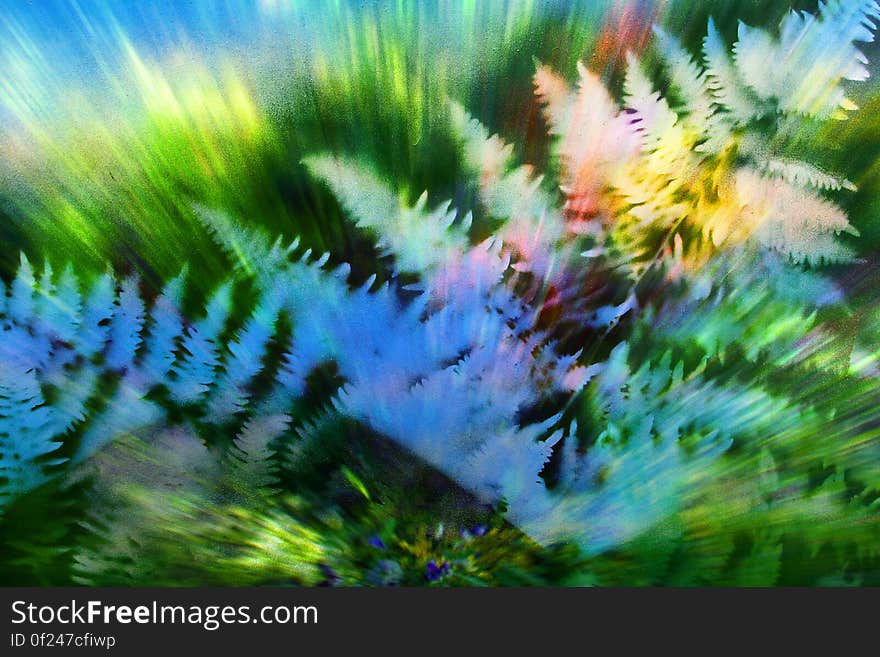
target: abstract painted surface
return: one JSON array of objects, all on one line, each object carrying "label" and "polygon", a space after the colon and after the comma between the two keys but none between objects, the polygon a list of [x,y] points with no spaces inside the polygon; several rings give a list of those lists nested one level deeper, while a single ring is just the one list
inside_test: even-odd
[{"label": "abstract painted surface", "polygon": [[0,21],[0,489],[0,575],[4,584],[173,585],[691,586],[880,585],[880,184],[875,0],[811,3],[737,2],[327,2],[264,1],[251,3],[29,3],[9,9]]}]

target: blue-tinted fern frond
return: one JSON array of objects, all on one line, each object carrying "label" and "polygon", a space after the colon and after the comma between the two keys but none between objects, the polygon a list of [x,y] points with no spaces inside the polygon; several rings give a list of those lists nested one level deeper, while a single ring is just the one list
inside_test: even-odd
[{"label": "blue-tinted fern frond", "polygon": [[150,315],[151,322],[146,329],[147,334],[144,340],[144,356],[141,366],[146,375],[153,380],[160,381],[165,379],[174,363],[177,344],[183,333],[183,321],[179,311],[182,305],[184,288],[186,277],[186,267],[179,275],[168,282],[154,303]]},{"label": "blue-tinted fern frond", "polygon": [[213,386],[213,393],[207,405],[207,412],[212,423],[221,424],[236,414],[245,410],[250,396],[248,385],[262,370],[264,365],[263,361],[272,338],[276,332],[276,324],[284,302],[280,290],[276,289],[265,293],[251,316],[240,330],[227,343],[222,375],[218,376]]},{"label": "blue-tinted fern frond", "polygon": [[827,117],[845,118],[845,112],[857,108],[838,85],[842,79],[860,81],[867,79],[866,57],[855,47],[854,42],[871,42],[880,10],[876,0],[829,0],[819,4],[819,15],[792,11],[781,21],[778,40],[763,30],[740,23],[737,42],[734,46],[734,57],[736,68],[743,81],[763,100],[774,100],[781,111]]},{"label": "blue-tinted fern frond", "polygon": [[134,358],[142,339],[141,334],[144,321],[144,304],[137,289],[138,281],[133,278],[127,278],[122,284],[113,312],[108,340],[108,347],[105,357],[107,366],[112,370],[125,371],[133,365]]},{"label": "blue-tinted fern frond", "polygon": [[232,287],[229,282],[220,286],[214,293],[207,304],[205,317],[188,326],[180,347],[180,356],[172,367],[173,377],[167,381],[173,399],[180,404],[196,403],[207,390],[209,385],[214,379],[214,371],[219,362],[219,337],[227,322],[231,308]]},{"label": "blue-tinted fern frond", "polygon": [[34,488],[47,479],[46,467],[58,464],[58,460],[47,458],[61,446],[51,426],[53,409],[45,405],[35,373],[26,366],[9,359],[0,358],[0,483],[0,513],[12,497]]},{"label": "blue-tinted fern frond", "polygon": [[657,364],[644,363],[635,372],[628,366],[629,345],[620,343],[586,391],[594,412],[591,420],[603,428],[583,450],[579,445],[576,425],[570,429],[563,445],[561,464],[556,484],[542,496],[535,495],[511,507],[512,518],[529,534],[544,542],[573,539],[590,552],[600,552],[628,541],[675,512],[687,501],[686,491],[713,476],[713,467],[735,439],[752,440],[781,432],[797,424],[800,413],[783,399],[776,399],[757,386],[746,387],[732,383],[720,384],[705,379],[699,368],[685,376],[682,362],[673,365],[668,351]]}]

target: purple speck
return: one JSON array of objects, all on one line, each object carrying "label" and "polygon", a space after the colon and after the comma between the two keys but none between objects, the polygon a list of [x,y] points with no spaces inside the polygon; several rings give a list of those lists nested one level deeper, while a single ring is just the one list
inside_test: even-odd
[{"label": "purple speck", "polygon": [[435,560],[431,560],[427,563],[426,570],[426,579],[429,581],[437,581],[451,572],[451,566],[445,559],[439,566]]},{"label": "purple speck", "polygon": [[384,542],[380,536],[376,535],[370,537],[368,541],[369,545],[374,548],[385,551],[387,548]]},{"label": "purple speck", "polygon": [[325,564],[320,564],[320,569],[325,578],[319,585],[325,587],[332,587],[342,582],[342,578],[329,566]]}]

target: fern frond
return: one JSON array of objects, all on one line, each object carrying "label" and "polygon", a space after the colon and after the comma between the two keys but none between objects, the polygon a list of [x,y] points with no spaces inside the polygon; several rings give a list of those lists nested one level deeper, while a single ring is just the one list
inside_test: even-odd
[{"label": "fern frond", "polygon": [[21,325],[26,325],[33,321],[35,309],[35,296],[37,284],[33,269],[25,255],[21,253],[20,265],[16,276],[12,282],[8,301],[6,307],[8,317]]},{"label": "fern frond", "polygon": [[257,307],[245,325],[227,344],[228,355],[223,364],[223,374],[213,382],[213,393],[207,404],[207,412],[212,423],[221,424],[236,414],[245,410],[250,394],[248,386],[263,368],[263,360],[276,329],[276,325],[283,303],[280,290],[270,290],[264,294]]},{"label": "fern frond", "polygon": [[358,226],[375,230],[379,236],[378,247],[394,255],[399,271],[432,273],[444,261],[467,248],[467,230],[471,220],[467,217],[455,225],[456,212],[450,210],[450,203],[438,205],[433,211],[426,212],[427,192],[421,196],[413,207],[407,207],[375,175],[353,162],[327,155],[306,157],[304,163],[311,173],[329,186]]},{"label": "fern frond", "polygon": [[636,126],[632,118],[620,110],[597,76],[579,64],[579,84],[576,92],[569,91],[562,80],[553,77],[547,69],[541,68],[536,72],[535,81],[538,96],[545,104],[545,113],[553,133],[560,137],[556,147],[563,167],[562,186],[568,197],[567,208],[577,215],[589,219],[607,209],[602,206],[601,193],[604,187],[614,183],[618,172],[639,150],[639,141]]},{"label": "fern frond", "polygon": [[767,364],[781,364],[801,357],[809,342],[806,337],[822,325],[817,318],[817,309],[840,303],[843,293],[838,285],[818,273],[801,271],[790,266],[785,255],[770,251],[753,253],[739,249],[718,256],[686,281],[686,290],[663,304],[649,323],[651,334],[660,333],[683,345],[699,347],[706,356],[725,359],[727,349],[734,348],[750,360]]},{"label": "fern frond", "polygon": [[207,391],[209,385],[215,380],[215,369],[219,363],[219,337],[226,325],[231,309],[232,284],[227,283],[220,286],[213,294],[207,305],[205,317],[188,327],[181,343],[181,356],[172,368],[173,378],[167,383],[172,396],[178,404],[189,404],[198,401]]},{"label": "fern frond", "polygon": [[247,495],[252,495],[270,489],[278,484],[277,464],[273,461],[274,452],[269,445],[287,431],[292,417],[284,414],[260,414],[245,423],[242,429],[235,438],[232,458],[234,463],[233,476],[236,488]]},{"label": "fern frond", "polygon": [[450,102],[450,109],[454,129],[464,143],[465,163],[479,179],[481,200],[489,215],[506,220],[494,237],[517,260],[519,269],[531,271],[540,281],[547,275],[552,248],[565,233],[564,220],[552,200],[541,187],[542,178],[534,176],[531,167],[524,165],[508,170],[513,161],[512,148],[495,135],[490,136],[486,128],[456,103]]},{"label": "fern frond", "polygon": [[849,250],[833,238],[840,232],[858,235],[857,231],[850,225],[844,212],[835,205],[804,190],[797,189],[784,181],[765,178],[756,172],[745,168],[736,173],[736,188],[742,207],[742,217],[743,223],[759,243],[768,248],[787,254],[796,262],[844,262],[852,259]]},{"label": "fern frond", "polygon": [[565,137],[571,126],[571,122],[577,100],[566,81],[546,66],[537,65],[533,80],[536,94],[542,104],[545,118],[551,133],[559,137]]},{"label": "fern frond", "polygon": [[850,191],[856,191],[856,186],[848,180],[838,178],[808,163],[789,159],[768,157],[757,159],[758,166],[764,172],[771,176],[780,178],[793,185],[801,187],[811,187],[821,190],[837,191],[841,189],[846,189]]},{"label": "fern frond", "polygon": [[295,251],[299,243],[298,237],[285,247],[280,236],[273,243],[262,231],[254,231],[232,220],[223,212],[196,205],[194,209],[196,216],[209,231],[219,246],[224,249],[238,270],[248,276],[253,276],[261,285],[271,280],[275,271],[289,262],[290,254]]},{"label": "fern frond", "polygon": [[735,64],[743,80],[764,100],[775,99],[782,111],[816,116],[844,118],[847,111],[855,109],[855,105],[845,95],[839,84],[842,79],[859,81],[868,78],[865,56],[854,46],[854,42],[872,42],[876,27],[875,20],[880,18],[880,7],[875,0],[830,0],[819,4],[819,16],[803,12],[790,11],[781,22],[779,38],[775,38],[763,30],[740,23],[737,42],[734,47]]},{"label": "fern frond", "polygon": [[111,370],[122,371],[132,367],[135,355],[142,340],[141,334],[145,316],[145,308],[138,289],[138,281],[133,278],[127,278],[122,284],[110,324],[106,361],[107,365]]},{"label": "fern frond", "polygon": [[675,139],[671,133],[677,129],[678,115],[671,110],[665,98],[655,90],[652,82],[645,74],[638,60],[631,53],[626,60],[628,64],[624,84],[624,102],[627,107],[635,111],[638,119],[637,129],[639,133],[644,147],[649,152],[653,152],[667,140]]},{"label": "fern frond", "polygon": [[678,91],[683,103],[682,109],[688,122],[699,138],[709,136],[712,131],[711,121],[714,111],[707,75],[681,45],[677,39],[655,25],[653,29],[665,64],[668,68],[671,81]]},{"label": "fern frond", "polygon": [[53,283],[51,266],[47,263],[40,281],[36,309],[36,313],[46,335],[56,341],[69,344],[73,342],[78,328],[82,301],[77,281],[70,266],[66,267],[61,275],[57,286]]},{"label": "fern frond", "polygon": [[102,410],[90,416],[88,425],[81,435],[74,461],[79,462],[88,458],[121,436],[132,435],[162,420],[165,416],[165,412],[157,403],[145,398],[143,390],[131,385],[124,378]]},{"label": "fern frond", "polygon": [[183,333],[183,319],[180,314],[186,277],[186,268],[179,275],[167,283],[161,293],[156,299],[150,312],[151,322],[147,329],[147,334],[144,340],[144,355],[140,368],[151,381],[164,382],[174,362],[177,344]]},{"label": "fern frond", "polygon": [[764,115],[768,110],[754,94],[742,82],[734,65],[730,60],[726,46],[712,19],[710,17],[706,36],[703,41],[703,58],[707,73],[709,86],[717,105],[729,115],[734,124],[746,124],[753,119]]},{"label": "fern frond", "polygon": [[114,311],[114,303],[116,299],[115,288],[113,280],[109,274],[102,274],[93,285],[87,296],[83,305],[82,316],[76,343],[78,350],[85,358],[90,360],[103,350],[109,331],[109,323]]},{"label": "fern frond", "polygon": [[59,448],[61,443],[56,440],[50,426],[53,416],[53,409],[45,405],[35,372],[14,361],[0,358],[0,483],[0,512],[12,497],[32,489],[44,482],[47,478],[45,466],[54,464],[45,458]]},{"label": "fern frond", "polygon": [[[798,423],[797,409],[788,409],[786,401],[774,399],[757,387],[744,388],[728,384],[721,386],[703,379],[698,370],[685,376],[682,362],[672,367],[668,352],[655,366],[647,363],[633,373],[628,364],[629,346],[623,342],[615,348],[601,372],[590,385],[594,407],[604,428],[582,454],[578,448],[576,425],[571,427],[563,445],[562,463],[557,485],[543,496],[533,496],[530,502],[511,509],[512,519],[537,540],[548,543],[569,536],[594,555],[627,542],[675,512],[685,503],[685,491],[710,475],[711,467],[738,435],[747,438],[771,430],[772,422],[779,422],[775,430]],[[687,402],[692,399],[701,399],[698,407]]]}]

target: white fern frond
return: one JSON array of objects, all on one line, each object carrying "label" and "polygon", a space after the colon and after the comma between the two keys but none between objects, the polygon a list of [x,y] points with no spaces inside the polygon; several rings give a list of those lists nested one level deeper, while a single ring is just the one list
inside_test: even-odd
[{"label": "white fern frond", "polygon": [[682,100],[682,109],[685,115],[685,119],[700,138],[709,136],[716,127],[711,124],[715,111],[707,75],[681,45],[677,39],[655,24],[653,31],[658,40],[664,63],[667,67],[672,84],[676,87]]},{"label": "white fern frond", "polygon": [[759,169],[773,177],[778,177],[796,186],[803,187],[812,187],[816,189],[836,191],[843,189],[850,191],[857,191],[856,186],[848,180],[835,177],[817,167],[805,162],[790,159],[769,157],[756,159]]},{"label": "white fern frond", "polygon": [[234,221],[224,212],[197,205],[193,208],[197,217],[213,236],[215,240],[227,253],[238,270],[248,276],[254,276],[260,285],[271,281],[278,268],[283,268],[299,244],[298,237],[285,246],[280,236],[273,242],[264,232],[249,230],[246,226]]},{"label": "white fern frond", "polygon": [[844,118],[847,111],[855,109],[855,105],[846,96],[839,83],[842,79],[860,81],[869,77],[865,56],[854,46],[854,42],[872,42],[876,27],[875,20],[880,18],[880,7],[875,0],[829,0],[819,4],[819,15],[790,11],[782,21],[778,40],[763,30],[740,23],[737,43],[734,47],[736,67],[745,82],[763,99],[775,99],[782,111],[816,116]]},{"label": "white fern frond", "polygon": [[766,247],[788,255],[796,262],[807,261],[814,263],[824,262],[846,262],[852,259],[849,250],[834,238],[840,232],[858,235],[857,231],[850,225],[844,212],[834,204],[806,190],[797,188],[783,180],[766,178],[756,171],[744,168],[736,172],[736,188],[742,209],[741,214],[743,225],[757,242]]},{"label": "white fern frond", "polygon": [[307,157],[303,162],[312,174],[322,180],[329,186],[358,226],[375,230],[379,237],[378,246],[395,256],[398,270],[406,272],[432,272],[446,259],[465,249],[468,243],[467,232],[469,219],[454,225],[456,212],[450,209],[450,203],[441,204],[431,211],[426,211],[427,193],[421,196],[413,207],[408,207],[380,180],[371,172],[354,162],[327,155]]},{"label": "white fern frond", "polygon": [[717,105],[729,115],[734,124],[745,124],[757,117],[764,115],[767,110],[756,96],[745,86],[729,56],[727,47],[714,23],[710,17],[706,36],[703,41],[703,57],[708,79],[709,88]]},{"label": "white fern frond", "polygon": [[622,111],[595,74],[579,63],[579,84],[576,92],[570,91],[564,82],[544,67],[539,68],[535,75],[535,85],[552,133],[560,137],[555,147],[562,166],[562,186],[568,197],[567,208],[576,214],[589,218],[601,211],[600,194],[606,186],[615,182],[621,168],[638,153],[640,142],[631,116]]},{"label": "white fern frond", "polygon": [[552,250],[565,233],[565,222],[556,205],[541,186],[542,178],[534,176],[531,166],[524,165],[508,170],[512,162],[512,148],[504,143],[497,135],[489,136],[488,130],[477,120],[473,118],[457,103],[451,102],[450,107],[454,128],[464,143],[465,162],[469,169],[479,177],[481,200],[489,215],[506,220],[494,237],[518,263],[518,269],[532,271],[538,280],[543,280],[549,272]]},{"label": "white fern frond", "polygon": [[548,67],[541,65],[537,65],[533,80],[538,98],[542,104],[545,118],[552,134],[563,137],[568,133],[572,119],[577,98],[565,81]]},{"label": "white fern frond", "polygon": [[624,104],[636,113],[638,122],[637,127],[641,137],[644,148],[648,151],[653,151],[665,140],[669,139],[678,122],[678,115],[671,110],[666,100],[655,90],[652,82],[645,74],[638,60],[630,53],[627,58],[628,64],[624,84]]},{"label": "white fern frond", "polygon": [[476,172],[481,185],[491,184],[500,179],[508,168],[513,162],[513,146],[504,142],[499,135],[491,135],[482,123],[469,115],[461,105],[455,102],[450,102],[449,106],[451,122],[457,133],[463,142],[465,160]]}]

